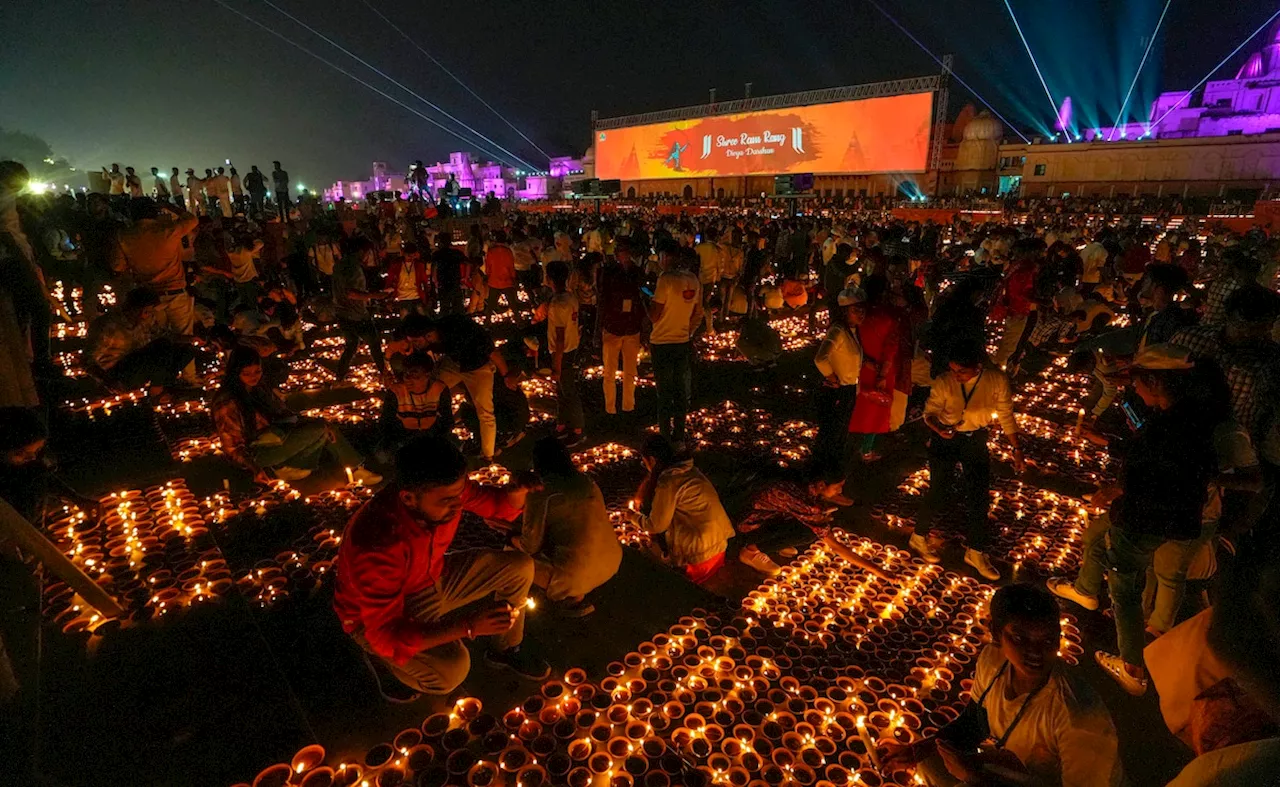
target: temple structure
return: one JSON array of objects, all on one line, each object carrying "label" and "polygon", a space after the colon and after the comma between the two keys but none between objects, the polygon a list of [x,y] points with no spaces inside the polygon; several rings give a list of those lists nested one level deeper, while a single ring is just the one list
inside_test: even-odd
[{"label": "temple structure", "polygon": [[1083,131],[1084,138],[1105,140],[1150,138],[1173,139],[1261,134],[1280,131],[1280,22],[1268,29],[1263,46],[1251,54],[1232,79],[1207,81],[1199,95],[1193,90],[1164,92],[1154,101],[1146,121]]},{"label": "temple structure", "polygon": [[[428,193],[435,194],[445,188],[451,176],[455,178],[460,189],[469,189],[475,196],[483,198],[491,193],[500,199],[536,200],[560,196],[565,187],[576,179],[590,176],[586,169],[589,163],[583,159],[565,156],[550,159],[547,170],[537,171],[522,170],[505,164],[480,159],[468,152],[452,152],[447,161],[424,165]],[[325,200],[364,200],[369,194],[384,191],[405,195],[411,190],[410,175],[405,172],[390,172],[385,162],[374,162],[371,179],[356,181],[338,181],[324,191]]]}]

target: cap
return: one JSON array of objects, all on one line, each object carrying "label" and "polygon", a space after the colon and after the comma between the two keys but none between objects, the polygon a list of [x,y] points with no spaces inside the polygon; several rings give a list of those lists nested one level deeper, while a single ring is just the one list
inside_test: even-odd
[{"label": "cap", "polygon": [[837,301],[838,305],[842,307],[864,303],[867,300],[865,291],[857,287],[849,287],[844,289],[838,294]]},{"label": "cap", "polygon": [[1165,343],[1146,346],[1136,355],[1131,368],[1149,370],[1183,370],[1193,368],[1194,364],[1190,357],[1190,351],[1186,348],[1172,344]]}]

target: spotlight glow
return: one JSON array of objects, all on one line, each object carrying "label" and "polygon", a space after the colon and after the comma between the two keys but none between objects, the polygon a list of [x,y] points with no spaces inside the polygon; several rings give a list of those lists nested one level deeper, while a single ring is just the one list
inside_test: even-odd
[{"label": "spotlight glow", "polygon": [[1034,56],[1027,40],[1008,0],[1004,0],[1004,3],[1033,65],[1034,69],[1045,92],[1050,102],[1052,114],[1056,118],[1058,115],[1058,106],[1051,93],[1044,78],[1041,70]]},{"label": "spotlight glow", "polygon": [[[1172,0],[1166,0],[1164,7],[1138,66],[1116,119],[1115,126],[1122,125],[1125,121],[1125,113],[1136,84],[1158,34],[1160,28],[1170,6]],[[1110,142],[1115,132],[1114,126],[1107,138]]]}]

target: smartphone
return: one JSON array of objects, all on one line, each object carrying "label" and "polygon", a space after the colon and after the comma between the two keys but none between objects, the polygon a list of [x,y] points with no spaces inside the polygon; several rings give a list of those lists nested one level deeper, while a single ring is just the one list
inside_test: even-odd
[{"label": "smartphone", "polygon": [[1121,406],[1124,413],[1132,429],[1136,431],[1142,428],[1144,421],[1137,413],[1131,402],[1123,402]]},{"label": "smartphone", "polygon": [[640,290],[643,294],[650,298],[654,297],[654,292],[647,287],[641,287]]}]

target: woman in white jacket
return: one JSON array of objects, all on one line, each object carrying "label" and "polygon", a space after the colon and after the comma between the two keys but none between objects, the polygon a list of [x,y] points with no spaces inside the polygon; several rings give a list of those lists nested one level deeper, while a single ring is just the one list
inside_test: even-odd
[{"label": "woman in white jacket", "polygon": [[644,499],[652,497],[647,516],[639,511],[632,513],[638,524],[652,534],[663,536],[667,560],[671,565],[682,569],[686,576],[696,584],[705,584],[724,564],[728,540],[734,536],[734,529],[710,480],[694,466],[692,458],[679,456],[669,439],[653,435],[642,447],[641,456],[649,473],[637,496],[642,510]]}]

